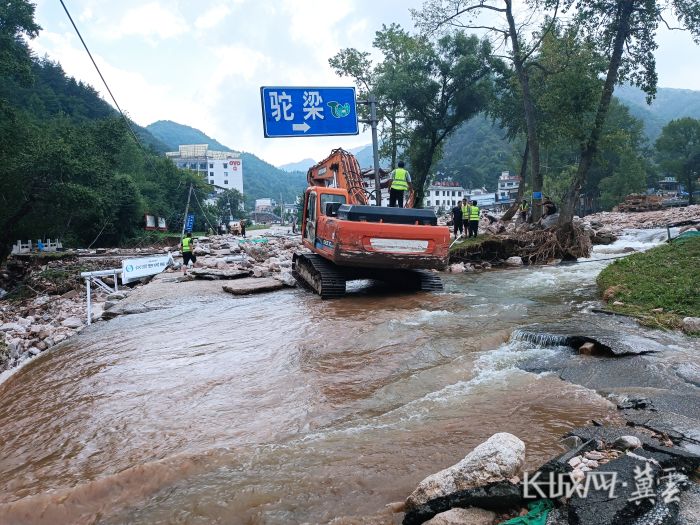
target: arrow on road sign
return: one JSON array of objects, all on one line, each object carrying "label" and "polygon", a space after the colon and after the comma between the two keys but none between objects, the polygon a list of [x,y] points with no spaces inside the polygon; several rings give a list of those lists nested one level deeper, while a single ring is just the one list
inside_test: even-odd
[{"label": "arrow on road sign", "polygon": [[295,131],[303,131],[304,133],[310,129],[310,126],[305,122],[304,122],[300,124],[293,124],[292,128],[294,132]]}]

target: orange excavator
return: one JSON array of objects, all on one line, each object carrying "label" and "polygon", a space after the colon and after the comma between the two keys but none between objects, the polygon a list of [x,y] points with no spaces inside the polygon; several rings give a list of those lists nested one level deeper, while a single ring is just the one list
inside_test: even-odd
[{"label": "orange excavator", "polygon": [[363,175],[355,156],[342,149],[334,149],[329,157],[310,168],[307,173],[308,187],[305,192],[302,222],[302,244],[314,253],[294,255],[292,269],[295,278],[325,299],[344,296],[347,281],[358,279],[373,279],[419,290],[431,291],[442,290],[442,280],[430,269],[443,269],[447,266],[449,251],[449,229],[445,226],[438,226],[434,210],[413,209],[414,194],[411,188],[407,202],[407,208],[369,206],[371,194],[369,182]]}]

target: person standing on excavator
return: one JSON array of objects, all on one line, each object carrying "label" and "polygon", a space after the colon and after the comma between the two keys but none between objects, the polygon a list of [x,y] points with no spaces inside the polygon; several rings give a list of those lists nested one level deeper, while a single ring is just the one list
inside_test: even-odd
[{"label": "person standing on excavator", "polygon": [[404,192],[411,188],[411,178],[409,172],[404,167],[405,165],[403,161],[398,161],[396,169],[392,170],[391,174],[390,197],[390,207],[395,207],[398,201],[398,207],[403,208],[404,202]]}]

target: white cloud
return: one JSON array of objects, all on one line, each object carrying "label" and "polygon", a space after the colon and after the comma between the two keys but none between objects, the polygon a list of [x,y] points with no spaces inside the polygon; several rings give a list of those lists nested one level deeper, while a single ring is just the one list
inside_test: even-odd
[{"label": "white cloud", "polygon": [[[263,85],[338,86],[352,84],[348,79],[336,77],[326,61],[343,47],[351,47],[370,51],[374,34],[385,23],[397,22],[407,29],[413,29],[408,8],[420,8],[424,0],[201,0],[197,2],[166,2],[162,0],[70,0],[69,7],[81,22],[79,27],[120,104],[141,125],[160,119],[169,119],[198,128],[232,148],[246,150],[276,164],[312,157],[320,159],[336,147],[350,148],[370,142],[368,134],[350,137],[264,139],[262,130],[259,87]],[[105,90],[58,3],[53,0],[33,0],[37,5],[37,22],[46,29],[30,44],[40,56],[45,53],[61,63],[67,73],[93,85],[102,94]],[[700,61],[700,47],[692,44],[686,35],[660,30],[657,58],[660,85],[700,90],[699,68],[686,67]],[[143,41],[151,45],[144,51]]]},{"label": "white cloud", "polygon": [[90,6],[87,6],[81,13],[78,18],[81,22],[85,22],[90,21],[93,17],[93,12]]},{"label": "white cloud", "polygon": [[225,4],[218,4],[211,7],[197,17],[194,24],[197,29],[210,29],[216,26],[224,20],[231,12],[231,8]]},{"label": "white cloud", "polygon": [[166,39],[175,37],[188,31],[188,25],[185,20],[176,9],[175,6],[165,7],[156,2],[152,2],[128,10],[116,24],[106,29],[106,37],[116,40],[128,36],[135,35],[144,37],[151,41],[155,39]]}]

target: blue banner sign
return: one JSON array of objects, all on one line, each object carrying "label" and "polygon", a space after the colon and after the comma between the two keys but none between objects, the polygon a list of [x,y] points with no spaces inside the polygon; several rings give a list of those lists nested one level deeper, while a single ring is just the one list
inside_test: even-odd
[{"label": "blue banner sign", "polygon": [[542,192],[533,192],[533,200],[541,200],[542,198]]},{"label": "blue banner sign", "polygon": [[185,226],[185,231],[188,232],[192,232],[194,226],[195,214],[188,214],[186,219]]},{"label": "blue banner sign", "polygon": [[354,135],[359,133],[355,94],[355,87],[261,87],[261,96],[264,131],[264,136],[269,138],[282,137],[345,135]]}]

